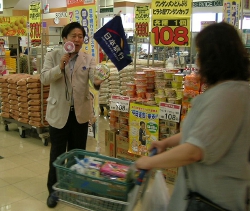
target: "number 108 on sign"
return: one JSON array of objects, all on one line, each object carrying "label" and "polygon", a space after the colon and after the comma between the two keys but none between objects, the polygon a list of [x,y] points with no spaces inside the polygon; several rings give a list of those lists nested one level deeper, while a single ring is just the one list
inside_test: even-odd
[{"label": "number 108 on sign", "polygon": [[188,18],[182,19],[184,18],[180,19],[154,19],[152,22],[151,44],[154,46],[190,46],[190,19]]}]

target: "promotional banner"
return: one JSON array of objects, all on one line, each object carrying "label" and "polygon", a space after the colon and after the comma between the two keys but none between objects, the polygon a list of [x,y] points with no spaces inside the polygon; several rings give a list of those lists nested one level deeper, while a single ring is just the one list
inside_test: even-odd
[{"label": "promotional banner", "polygon": [[241,8],[241,0],[224,0],[223,5],[223,21],[228,23],[231,24],[237,28],[239,28],[239,23]]},{"label": "promotional banner", "polygon": [[35,2],[29,5],[29,21],[30,35],[31,41],[41,42],[41,30],[42,32],[41,26],[41,3],[39,2]]},{"label": "promotional banner", "polygon": [[12,16],[10,17],[0,17],[0,36],[26,36],[27,34],[27,17],[25,16]]},{"label": "promotional banner", "polygon": [[159,117],[158,115],[159,111],[159,107],[155,106],[146,106],[133,103],[130,104],[129,126],[129,152],[134,154],[141,155],[148,155],[148,150],[150,146],[152,141],[158,141],[159,129]]},{"label": "promotional banner", "polygon": [[96,31],[97,24],[96,9],[95,0],[89,0],[75,1],[67,0],[67,6],[68,22],[78,22],[84,27],[86,34],[84,41],[83,49],[81,49],[94,57],[97,55],[97,45],[94,40],[93,36],[95,31]]},{"label": "promotional banner", "polygon": [[186,46],[186,47],[190,46],[190,19],[192,12],[192,1],[186,0],[167,1],[163,0],[152,0],[152,17],[151,44],[154,46]]},{"label": "promotional banner", "polygon": [[148,37],[149,33],[150,14],[150,5],[139,5],[141,6],[136,5],[135,8],[135,31],[137,35],[137,37]]},{"label": "promotional banner", "polygon": [[120,16],[115,16],[113,19],[108,22],[94,34],[94,38],[103,50],[107,55],[110,60],[112,61],[119,71],[121,70],[132,62],[132,59],[130,53],[130,49],[126,39],[124,29],[122,24],[122,20]]}]

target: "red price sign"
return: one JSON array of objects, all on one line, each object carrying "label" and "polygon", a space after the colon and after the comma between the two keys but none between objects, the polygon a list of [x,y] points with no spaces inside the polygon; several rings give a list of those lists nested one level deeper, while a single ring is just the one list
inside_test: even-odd
[{"label": "red price sign", "polygon": [[161,19],[154,19],[152,23],[153,23],[152,29],[151,44],[154,46],[190,46],[190,18],[183,18],[177,19],[166,19],[165,20]]},{"label": "red price sign", "polygon": [[149,32],[149,23],[143,22],[141,23],[136,23],[135,26],[137,36],[141,37],[145,37],[143,36],[147,37]]}]

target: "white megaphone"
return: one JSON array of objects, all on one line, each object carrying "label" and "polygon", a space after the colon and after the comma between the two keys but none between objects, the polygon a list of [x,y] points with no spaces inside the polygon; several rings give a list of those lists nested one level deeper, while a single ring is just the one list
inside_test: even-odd
[{"label": "white megaphone", "polygon": [[65,43],[63,48],[65,53],[69,53],[70,54],[75,52],[75,46],[73,42],[69,41],[65,42]]}]

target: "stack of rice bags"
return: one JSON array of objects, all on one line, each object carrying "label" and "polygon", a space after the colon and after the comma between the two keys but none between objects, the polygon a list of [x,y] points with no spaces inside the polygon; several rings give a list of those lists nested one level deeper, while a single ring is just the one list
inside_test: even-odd
[{"label": "stack of rice bags", "polygon": [[113,95],[119,95],[121,94],[120,89],[120,76],[118,71],[117,68],[110,68],[109,86],[109,89],[110,97]]},{"label": "stack of rice bags", "polygon": [[18,81],[26,78],[30,75],[26,74],[13,74],[8,77],[8,97],[10,105],[10,117],[18,121],[19,121],[20,116],[22,118],[20,115],[18,103],[19,104],[18,85]]},{"label": "stack of rice bags", "polygon": [[21,122],[28,124],[29,123],[28,108],[28,97],[27,88],[26,83],[27,85],[27,78],[30,76],[28,76],[25,78],[20,79],[17,83],[17,90],[18,102],[18,106],[19,116],[18,121]]},{"label": "stack of rice bags", "polygon": [[[48,98],[49,92],[49,86],[43,86],[42,88],[42,85],[40,81],[40,75],[34,75],[27,78],[27,83],[28,103],[28,108],[29,124],[36,127],[40,127],[47,126],[49,125],[47,121],[45,119],[47,103],[46,99]],[[43,87],[43,91],[42,93],[42,89]]]},{"label": "stack of rice bags", "polygon": [[1,100],[0,98],[1,104],[1,116],[6,118],[10,118],[10,106],[8,96],[8,80],[7,82],[9,75],[4,75],[6,76],[0,77],[0,92]]},{"label": "stack of rice bags", "polygon": [[128,66],[127,66],[119,72],[121,85],[120,89],[121,93],[121,95],[126,95],[127,87],[127,83],[132,82],[134,81],[134,77],[135,73],[134,66],[130,65]]},{"label": "stack of rice bags", "polygon": [[99,92],[99,104],[108,104],[109,102],[110,93],[109,95],[109,89],[110,83],[109,85],[109,81],[108,79],[106,80],[101,84]]}]

